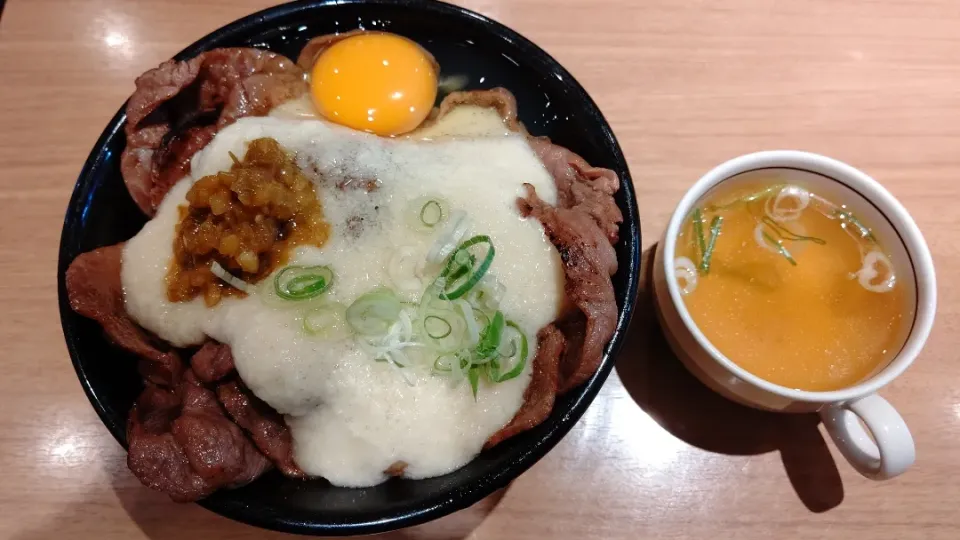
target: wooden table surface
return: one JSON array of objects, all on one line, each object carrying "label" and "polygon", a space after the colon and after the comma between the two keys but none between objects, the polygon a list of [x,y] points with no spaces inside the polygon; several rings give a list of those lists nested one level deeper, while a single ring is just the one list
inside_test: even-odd
[{"label": "wooden table surface", "polygon": [[[864,169],[885,184],[915,216],[929,243],[940,274],[940,314],[925,353],[907,373],[882,392],[907,420],[917,441],[917,463],[907,474],[883,484],[860,478],[827,441],[814,418],[757,413],[723,401],[694,381],[667,351],[651,319],[649,298],[642,293],[628,342],[601,394],[570,434],[545,458],[501,492],[470,509],[426,525],[386,536],[393,539],[613,538],[960,539],[958,460],[960,456],[960,364],[957,360],[960,285],[955,283],[960,257],[960,4],[954,0],[601,0],[469,0],[463,4],[513,27],[549,51],[584,84],[610,121],[629,160],[638,195],[645,249],[654,243],[682,192],[707,169],[733,156],[760,149],[797,148],[828,154]],[[7,0],[0,22],[0,305],[4,315],[0,330],[0,537],[27,540],[54,538],[245,539],[286,537],[229,521],[194,505],[177,505],[141,486],[126,470],[124,452],[98,420],[74,376],[60,330],[55,283],[58,239],[66,203],[83,161],[106,122],[132,90],[134,77],[213,29],[272,3],[267,0]]]}]

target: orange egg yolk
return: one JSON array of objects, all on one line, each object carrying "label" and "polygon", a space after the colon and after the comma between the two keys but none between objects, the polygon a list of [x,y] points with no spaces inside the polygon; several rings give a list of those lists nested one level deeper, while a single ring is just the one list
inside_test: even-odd
[{"label": "orange egg yolk", "polygon": [[386,33],[365,33],[337,42],[321,53],[311,71],[311,91],[315,105],[320,113],[329,120],[349,127],[383,136],[393,136],[413,130],[422,123],[432,109],[436,97],[438,73],[430,55],[416,43],[403,37]]}]

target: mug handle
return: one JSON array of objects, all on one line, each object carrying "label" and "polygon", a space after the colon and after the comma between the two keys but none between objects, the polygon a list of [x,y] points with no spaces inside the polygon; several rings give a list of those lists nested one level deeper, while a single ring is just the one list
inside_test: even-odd
[{"label": "mug handle", "polygon": [[892,478],[902,473],[915,462],[915,446],[912,436],[903,419],[893,406],[880,396],[873,394],[862,398],[848,402],[828,405],[820,410],[821,419],[827,431],[842,454],[859,473],[870,479],[881,480]]}]

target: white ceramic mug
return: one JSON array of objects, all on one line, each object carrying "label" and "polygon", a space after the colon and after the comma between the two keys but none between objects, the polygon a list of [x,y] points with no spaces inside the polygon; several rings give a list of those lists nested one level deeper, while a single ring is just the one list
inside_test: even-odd
[{"label": "white ceramic mug", "polygon": [[[760,152],[735,158],[709,171],[685,195],[674,212],[655,254],[653,277],[658,315],[670,346],[689,370],[710,388],[731,399],[753,407],[784,412],[819,412],[824,425],[843,455],[864,476],[879,480],[893,477],[905,471],[916,460],[913,437],[899,413],[876,392],[900,375],[915,360],[928,337],[933,323],[936,306],[935,274],[931,255],[921,233],[912,218],[898,201],[874,179],[849,165],[820,155],[797,151],[782,150]],[[774,384],[746,371],[724,356],[698,329],[682,299],[674,268],[676,241],[684,222],[707,192],[722,182],[749,181],[752,175],[774,176],[788,183],[799,183],[836,200],[842,200],[855,213],[873,226],[872,231],[890,252],[898,280],[913,278],[916,287],[910,294],[915,302],[915,316],[912,327],[907,328],[903,348],[891,361],[857,384],[840,390],[819,392],[794,389]]]}]

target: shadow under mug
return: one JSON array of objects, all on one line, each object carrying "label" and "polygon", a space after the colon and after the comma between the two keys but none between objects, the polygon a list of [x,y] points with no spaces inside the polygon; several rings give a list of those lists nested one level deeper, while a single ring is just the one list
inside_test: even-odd
[{"label": "shadow under mug", "polygon": [[[780,150],[760,152],[737,157],[709,171],[687,192],[672,215],[655,255],[653,277],[657,311],[667,342],[687,368],[706,385],[727,398],[752,407],[781,412],[818,412],[834,443],[855,469],[866,477],[879,480],[900,475],[915,461],[915,446],[910,432],[899,413],[876,392],[901,374],[917,357],[930,333],[936,308],[936,284],[932,257],[920,231],[903,206],[874,179],[853,167],[828,157],[799,151]],[[867,220],[890,254],[898,280],[912,277],[915,286],[907,298],[916,301],[912,327],[905,325],[903,347],[892,360],[878,368],[872,375],[852,386],[834,391],[805,391],[777,385],[748,372],[724,356],[699,330],[685,306],[674,271],[676,241],[683,224],[700,200],[721,182],[748,180],[755,175],[778,178],[788,183],[799,183],[844,203],[856,214]]]}]

